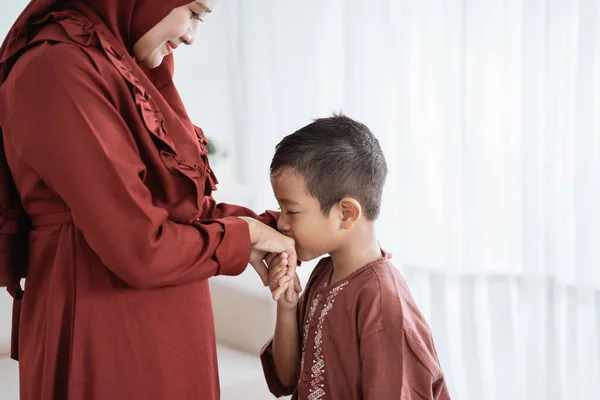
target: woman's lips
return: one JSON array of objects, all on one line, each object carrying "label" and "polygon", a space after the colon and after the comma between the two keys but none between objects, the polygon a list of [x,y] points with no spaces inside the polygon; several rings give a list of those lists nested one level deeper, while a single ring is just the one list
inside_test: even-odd
[{"label": "woman's lips", "polygon": [[170,54],[178,47],[178,44],[175,44],[169,41],[167,41],[166,44],[167,53]]}]

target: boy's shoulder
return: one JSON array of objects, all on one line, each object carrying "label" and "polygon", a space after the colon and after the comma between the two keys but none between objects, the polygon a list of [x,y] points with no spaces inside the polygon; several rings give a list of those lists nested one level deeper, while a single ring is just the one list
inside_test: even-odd
[{"label": "boy's shoulder", "polygon": [[358,335],[359,342],[364,344],[383,343],[388,346],[388,350],[392,351],[396,348],[401,348],[406,344],[416,359],[408,357],[405,361],[409,368],[413,362],[421,363],[432,376],[434,381],[438,380],[443,374],[440,367],[430,327],[415,302],[406,282],[397,268],[389,261],[372,267],[367,275],[356,302]]},{"label": "boy's shoulder", "polygon": [[[349,276],[346,280],[348,284],[344,291],[352,293],[359,301],[376,306],[374,301],[382,296],[387,297],[391,296],[396,298],[398,286],[406,290],[401,290],[404,297],[407,293],[408,289],[401,275],[396,267],[391,263],[386,256],[361,268]],[[327,284],[333,269],[333,265],[331,257],[323,257],[317,264],[312,271],[306,286],[306,292],[321,286]]]},{"label": "boy's shoulder", "polygon": [[371,266],[363,275],[356,296],[356,306],[359,326],[364,334],[369,335],[383,330],[392,331],[407,331],[429,332],[429,328],[422,314],[416,304],[406,282],[400,272],[388,259],[384,261]]},{"label": "boy's shoulder", "polygon": [[[416,304],[406,282],[400,272],[386,256],[361,268],[347,278],[344,284],[344,302],[348,308],[352,308],[357,318],[358,325],[364,327],[364,332],[382,330],[401,330],[405,329],[423,331],[429,330],[424,318]],[[306,285],[305,296],[310,297],[323,286],[328,286],[328,282],[332,272],[333,264],[330,257],[324,257],[318,263],[313,270]]]},{"label": "boy's shoulder", "polygon": [[373,301],[383,296],[388,297],[398,298],[398,289],[402,289],[402,296],[407,288],[405,282],[399,271],[389,259],[384,258],[368,265],[356,280],[360,281],[359,286],[359,299],[368,302]]}]

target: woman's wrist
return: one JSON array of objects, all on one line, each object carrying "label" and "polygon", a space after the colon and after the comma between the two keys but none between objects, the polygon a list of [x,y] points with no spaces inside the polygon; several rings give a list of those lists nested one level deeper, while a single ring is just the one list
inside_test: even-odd
[{"label": "woman's wrist", "polygon": [[237,217],[243,220],[248,224],[251,242],[253,245],[255,242],[256,230],[257,220],[251,217],[250,217],[241,216]]}]

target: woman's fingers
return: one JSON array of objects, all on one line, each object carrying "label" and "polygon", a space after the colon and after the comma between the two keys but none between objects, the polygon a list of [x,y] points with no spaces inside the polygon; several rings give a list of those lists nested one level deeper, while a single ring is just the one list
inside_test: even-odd
[{"label": "woman's fingers", "polygon": [[287,288],[287,285],[291,280],[285,273],[281,275],[277,280],[278,285],[276,286],[286,286]]},{"label": "woman's fingers", "polygon": [[262,260],[250,260],[250,263],[256,271],[260,277],[264,285],[265,286],[269,285],[268,284],[269,275],[267,267]]},{"label": "woman's fingers", "polygon": [[[292,280],[296,279],[297,255],[295,249],[295,243],[293,243],[294,247],[292,252],[291,250],[288,256],[288,262],[287,267],[288,265],[287,273],[286,275]],[[289,302],[293,302],[296,295],[296,291],[297,287],[295,283],[293,284],[289,284],[286,291],[286,297]]]},{"label": "woman's fingers", "polygon": [[294,284],[296,292],[299,293],[302,291],[302,287],[298,276],[296,272],[294,279]]},{"label": "woman's fingers", "polygon": [[287,265],[287,260],[288,256],[287,253],[283,252],[284,253],[267,253],[265,257],[265,261],[269,268],[272,268],[278,264],[280,264],[284,266]]},{"label": "woman's fingers", "polygon": [[282,295],[287,292],[288,286],[283,285],[285,286],[280,286],[275,289],[272,293],[273,299],[276,301],[278,301],[281,296]]},{"label": "woman's fingers", "polygon": [[269,283],[269,284],[271,291],[273,291],[277,288],[285,285],[287,283],[282,279],[286,279],[287,268],[283,268],[278,270],[271,273],[271,277]]}]

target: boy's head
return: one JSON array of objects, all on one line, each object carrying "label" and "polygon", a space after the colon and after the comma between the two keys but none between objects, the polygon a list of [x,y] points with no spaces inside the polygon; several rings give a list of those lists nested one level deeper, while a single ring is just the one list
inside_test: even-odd
[{"label": "boy's head", "polygon": [[278,226],[281,231],[295,239],[299,259],[305,261],[333,251],[343,245],[348,234],[359,222],[366,223],[376,220],[379,214],[383,187],[387,173],[387,166],[378,140],[365,125],[342,115],[319,119],[283,139],[277,146],[271,165],[271,181],[275,195],[282,211]]}]

